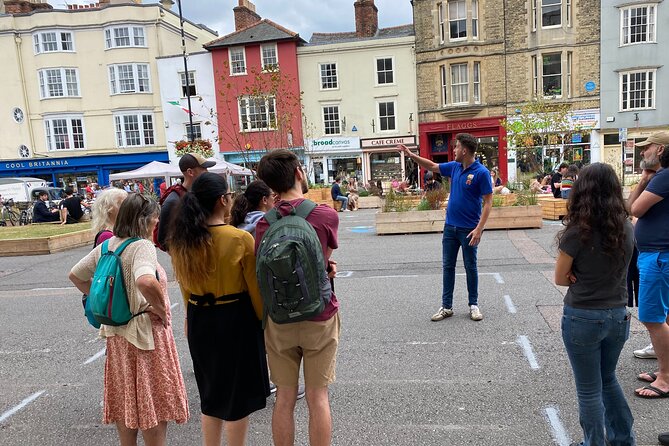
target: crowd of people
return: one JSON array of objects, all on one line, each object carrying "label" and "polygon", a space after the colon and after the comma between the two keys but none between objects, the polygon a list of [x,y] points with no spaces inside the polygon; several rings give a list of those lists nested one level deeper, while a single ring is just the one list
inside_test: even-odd
[{"label": "crowd of people", "polygon": [[[264,156],[258,166],[256,179],[235,200],[224,177],[207,172],[207,161],[196,154],[181,157],[182,183],[163,194],[161,206],[141,194],[116,190],[102,192],[93,209],[96,244],[106,238],[113,248],[132,237],[140,238],[123,257],[132,312],[139,315],[122,327],[102,326],[100,333],[107,341],[103,421],[116,424],[122,446],[135,444],[140,430],[147,445],[166,445],[166,422],[188,420],[188,404],[175,347],[164,271],[157,261],[155,245],[169,253],[186,309],[184,326],[200,398],[202,439],[206,446],[220,445],[224,434],[229,445],[246,445],[250,414],[265,407],[267,398],[275,389],[276,397],[272,418],[272,441],[279,446],[295,444],[295,401],[305,393],[309,411],[310,445],[331,445],[332,420],[327,387],[334,381],[340,328],[339,305],[333,286],[327,285],[328,300],[314,317],[296,322],[274,321],[274,303],[262,291],[258,254],[264,237],[280,219],[297,214],[313,229],[322,250],[324,274],[333,280],[338,266],[330,257],[338,245],[338,216],[332,208],[321,205],[303,213],[308,179],[297,157],[289,150],[275,150]],[[647,357],[658,357],[658,369],[637,376],[645,384],[634,391],[636,396],[649,399],[669,397],[669,224],[669,132],[661,132],[638,144],[643,158],[641,182],[625,203],[619,178],[608,164],[594,163],[577,172],[564,165],[549,181],[570,203],[557,239],[558,254],[555,266],[555,284],[567,286],[562,317],[562,338],[575,381],[583,440],[571,446],[635,445],[634,418],[616,375],[617,362],[630,331],[631,314],[627,307],[639,303],[639,320],[647,327],[652,344],[644,350]],[[477,252],[491,208],[494,189],[502,185],[497,172],[492,173],[476,159],[478,142],[471,134],[457,134],[453,161],[439,164],[417,155],[401,144],[397,149],[426,171],[426,188],[435,186],[437,175],[451,180],[451,191],[442,238],[442,304],[429,319],[437,323],[454,316],[455,269],[460,249],[466,274],[468,317],[473,321],[484,320],[478,293]],[[86,294],[102,250],[99,245],[73,268],[69,279]],[[348,197],[342,192],[338,178],[331,194],[345,209],[358,189],[354,179],[348,181]],[[627,272],[635,262],[638,267],[637,279]],[[661,443],[669,445],[669,433],[658,436]],[[304,390],[300,385],[300,367],[304,367]]]}]

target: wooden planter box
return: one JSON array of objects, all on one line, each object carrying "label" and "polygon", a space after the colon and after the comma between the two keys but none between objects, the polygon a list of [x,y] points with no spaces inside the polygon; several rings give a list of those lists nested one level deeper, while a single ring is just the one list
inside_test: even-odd
[{"label": "wooden planter box", "polygon": [[568,200],[560,198],[542,198],[537,201],[541,207],[543,219],[552,220],[559,220],[564,217],[567,213],[567,204]]},{"label": "wooden planter box", "polygon": [[380,197],[376,196],[367,196],[365,197],[360,197],[358,201],[358,205],[359,209],[368,209],[381,208],[383,205],[383,201]]},{"label": "wooden planter box", "polygon": [[41,255],[53,253],[88,245],[92,248],[94,236],[90,230],[85,230],[67,234],[31,239],[0,240],[0,257],[36,255]]},{"label": "wooden planter box", "polygon": [[[418,211],[377,213],[375,221],[377,235],[419,233],[442,232],[445,220],[445,214],[443,210],[436,211]],[[532,228],[542,228],[542,213],[540,205],[533,206],[519,206],[495,207],[491,209],[491,213],[486,224],[486,229],[509,229]]]}]

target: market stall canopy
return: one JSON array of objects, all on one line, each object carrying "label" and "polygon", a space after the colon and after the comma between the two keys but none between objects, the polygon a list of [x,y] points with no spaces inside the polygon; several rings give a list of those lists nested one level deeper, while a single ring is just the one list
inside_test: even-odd
[{"label": "market stall canopy", "polygon": [[173,177],[182,175],[178,167],[170,164],[156,161],[153,161],[135,170],[111,174],[109,177],[112,181],[116,180],[133,179],[164,177]]},{"label": "market stall canopy", "polygon": [[251,170],[242,166],[222,160],[213,158],[209,158],[208,160],[216,162],[216,165],[208,169],[208,171],[216,173],[224,173],[230,175],[248,176],[252,176],[255,174]]}]

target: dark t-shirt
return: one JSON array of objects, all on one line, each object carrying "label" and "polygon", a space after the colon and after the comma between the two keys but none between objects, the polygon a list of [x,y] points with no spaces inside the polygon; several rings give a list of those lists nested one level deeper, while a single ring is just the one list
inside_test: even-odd
[{"label": "dark t-shirt", "polygon": [[559,171],[552,176],[551,181],[551,187],[553,192],[554,198],[561,198],[561,189],[554,186],[556,182],[557,183],[561,183],[562,179],[562,175]]},{"label": "dark t-shirt", "polygon": [[179,204],[181,196],[176,192],[172,192],[167,196],[162,204],[159,220],[157,235],[158,243],[162,246],[167,248],[167,241],[166,241],[168,233],[170,221],[175,209]]},{"label": "dark t-shirt", "polygon": [[67,198],[60,203],[60,208],[63,209],[63,208],[67,209],[67,223],[77,222],[83,217],[83,212],[81,208],[81,204],[82,200],[80,197],[72,196]]},{"label": "dark t-shirt", "polygon": [[342,192],[340,187],[339,184],[335,183],[334,183],[331,188],[331,195],[333,200],[337,200],[335,199],[339,196],[342,196]]},{"label": "dark t-shirt", "polygon": [[663,199],[651,207],[642,217],[638,219],[635,228],[635,234],[637,246],[640,252],[669,252],[669,169],[661,169],[650,181],[645,190],[663,198]]},{"label": "dark t-shirt", "polygon": [[[310,213],[306,220],[314,227],[322,246],[324,258],[327,263],[328,260],[327,249],[330,248],[334,250],[338,248],[338,232],[339,218],[337,212],[333,209],[325,205],[319,205]],[[310,320],[313,321],[324,321],[330,319],[338,310],[339,304],[336,296],[333,290],[331,300],[320,315]],[[256,225],[255,252],[257,253],[260,242],[269,225],[265,218],[261,218]],[[292,207],[297,207],[304,199],[289,200]],[[287,205],[279,209],[285,209]]]},{"label": "dark t-shirt", "polygon": [[628,300],[626,282],[628,266],[632,255],[634,243],[632,222],[626,221],[625,228],[625,240],[618,256],[612,257],[604,253],[601,248],[601,236],[595,231],[591,242],[583,244],[578,229],[569,228],[560,241],[559,249],[573,258],[572,271],[576,278],[576,282],[570,286],[564,299],[565,304],[576,308],[591,309],[604,309],[622,307],[626,305]]}]

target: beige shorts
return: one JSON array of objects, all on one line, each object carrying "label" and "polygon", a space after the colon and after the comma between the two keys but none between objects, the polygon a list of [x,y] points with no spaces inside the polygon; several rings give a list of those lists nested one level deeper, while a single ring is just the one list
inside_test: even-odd
[{"label": "beige shorts", "polygon": [[339,311],[333,317],[326,321],[306,321],[283,324],[276,324],[268,318],[265,330],[265,342],[268,356],[271,379],[273,383],[280,387],[293,387],[298,385],[300,364],[304,359],[304,381],[306,387],[323,387],[327,386],[335,381],[336,356],[340,332],[340,325]]}]

